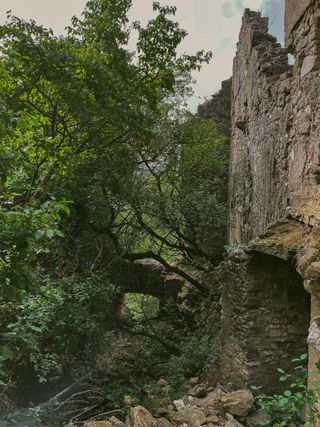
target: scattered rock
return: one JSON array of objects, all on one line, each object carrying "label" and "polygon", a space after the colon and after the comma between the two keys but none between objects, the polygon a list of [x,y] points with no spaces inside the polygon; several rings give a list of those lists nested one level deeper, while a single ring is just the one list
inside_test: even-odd
[{"label": "scattered rock", "polygon": [[203,409],[195,407],[196,406],[188,406],[178,411],[180,412],[170,412],[169,416],[172,421],[178,423],[184,423],[188,424],[189,427],[198,427],[206,423],[206,416]]},{"label": "scattered rock", "polygon": [[245,427],[235,419],[231,414],[227,413],[226,415],[227,419],[227,421],[225,425],[225,427]]},{"label": "scattered rock", "polygon": [[84,427],[114,427],[114,425],[109,421],[89,421],[84,424]]},{"label": "scattered rock", "polygon": [[206,422],[209,423],[218,423],[219,421],[219,417],[215,415],[210,415],[212,416],[208,416],[206,419]]},{"label": "scattered rock", "polygon": [[168,414],[168,409],[167,409],[163,407],[159,407],[157,410],[157,412],[160,416],[164,416]]},{"label": "scattered rock", "polygon": [[120,420],[114,416],[109,419],[109,422],[111,422],[112,426],[117,427],[129,427],[128,424],[124,423]]},{"label": "scattered rock", "polygon": [[124,401],[124,405],[127,407],[129,407],[133,406],[134,398],[133,400],[132,396],[128,395],[125,395],[124,398],[123,403]]},{"label": "scattered rock", "polygon": [[205,368],[204,375],[209,386],[213,389],[216,387],[221,377],[220,373],[220,369],[216,366],[215,366],[210,365]]},{"label": "scattered rock", "polygon": [[184,401],[181,399],[177,400],[176,400],[173,402],[175,407],[177,410],[178,411],[182,410],[185,406]]},{"label": "scattered rock", "polygon": [[130,415],[130,419],[132,427],[160,427],[160,425],[159,421],[152,416],[145,408],[141,406],[137,406],[137,407],[131,409]]},{"label": "scattered rock", "polygon": [[163,386],[162,389],[163,392],[167,394],[170,392],[171,386],[169,385],[165,386]]},{"label": "scattered rock", "polygon": [[188,382],[189,386],[194,386],[198,384],[199,382],[199,377],[194,377],[190,378]]},{"label": "scattered rock", "polygon": [[248,414],[254,403],[254,398],[251,392],[247,390],[238,390],[240,391],[231,392],[219,395],[219,400],[226,411],[232,415],[242,417],[246,417]]},{"label": "scattered rock", "polygon": [[250,415],[246,418],[246,426],[249,427],[260,427],[263,425],[267,425],[266,422],[267,422],[269,418],[267,414],[266,414],[260,410],[257,411]]},{"label": "scattered rock", "polygon": [[197,405],[199,399],[197,399],[197,398],[190,395],[186,397],[186,404],[195,405]]},{"label": "scattered rock", "polygon": [[158,380],[158,385],[161,387],[165,387],[169,385],[168,381],[162,378]]},{"label": "scattered rock", "polygon": [[160,418],[159,420],[158,418],[159,426],[162,427],[172,427],[172,424],[165,418]]},{"label": "scattered rock", "polygon": [[206,397],[208,393],[207,388],[204,384],[198,384],[192,388],[189,392],[190,395],[194,397],[201,398],[202,398]]}]

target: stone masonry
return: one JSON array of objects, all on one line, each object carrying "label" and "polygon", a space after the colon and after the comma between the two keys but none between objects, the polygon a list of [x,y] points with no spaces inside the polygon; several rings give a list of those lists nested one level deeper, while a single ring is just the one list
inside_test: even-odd
[{"label": "stone masonry", "polygon": [[[244,15],[233,70],[231,104],[231,136],[229,202],[230,214],[229,241],[231,245],[230,257],[220,268],[223,285],[222,308],[222,369],[224,379],[238,387],[261,384],[266,390],[272,390],[278,382],[277,367],[289,367],[291,359],[306,351],[308,342],[310,371],[314,370],[314,363],[320,360],[320,157],[320,0],[286,0],[286,48],[282,47],[268,32],[268,19],[247,9]],[[294,65],[288,65],[287,52],[294,56]],[[310,319],[312,332],[308,339]]]}]

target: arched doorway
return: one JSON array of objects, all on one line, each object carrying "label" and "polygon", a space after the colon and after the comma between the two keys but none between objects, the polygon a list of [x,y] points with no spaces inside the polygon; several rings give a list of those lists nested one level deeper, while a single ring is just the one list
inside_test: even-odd
[{"label": "arched doorway", "polygon": [[274,392],[279,385],[277,368],[290,369],[292,360],[298,356],[307,352],[307,339],[310,320],[310,296],[304,289],[302,279],[290,262],[276,257],[257,252],[253,252],[249,254],[237,249],[222,270],[223,287],[222,308],[222,371],[224,380],[229,381],[237,388],[247,387],[252,385],[261,386],[264,392]]}]

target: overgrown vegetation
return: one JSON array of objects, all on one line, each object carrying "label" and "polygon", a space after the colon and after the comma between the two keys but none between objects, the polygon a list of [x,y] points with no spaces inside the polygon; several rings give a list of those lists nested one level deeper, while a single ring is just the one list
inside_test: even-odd
[{"label": "overgrown vegetation", "polygon": [[[174,20],[175,8],[154,3],[155,17],[144,27],[139,23],[130,24],[128,19],[131,0],[93,0],[88,2],[81,19],[73,18],[66,36],[58,37],[40,25],[8,15],[7,24],[0,26],[0,329],[0,410],[15,423],[18,415],[11,412],[18,406],[43,402],[65,386],[84,377],[97,384],[99,398],[94,410],[119,408],[126,393],[141,402],[158,396],[157,380],[165,376],[171,384],[165,393],[173,395],[182,387],[187,377],[199,373],[207,363],[217,362],[217,331],[198,333],[197,328],[204,328],[178,307],[177,293],[161,301],[159,314],[155,309],[154,300],[144,296],[144,304],[128,304],[137,312],[123,315],[123,294],[135,291],[138,280],[132,267],[136,261],[153,259],[166,271],[181,276],[187,289],[192,287],[199,301],[204,294],[208,302],[215,293],[201,278],[221,260],[225,241],[227,178],[227,143],[212,121],[203,122],[186,110],[186,102],[191,93],[191,72],[210,60],[212,53],[178,54],[176,49],[187,34]],[[128,50],[128,41],[132,27],[138,34],[136,53]],[[30,415],[37,422],[38,413],[35,408]],[[105,380],[100,383],[101,371]]]},{"label": "overgrown vegetation", "polygon": [[[312,379],[312,384],[308,386],[308,372],[305,366],[305,362],[307,359],[307,354],[304,354],[293,360],[294,369],[292,374],[286,373],[282,368],[277,368],[280,375],[279,382],[285,386],[285,388],[282,394],[266,395],[257,395],[256,402],[259,408],[267,415],[266,420],[260,424],[275,427],[296,427],[300,426],[309,427],[313,427],[320,416],[318,407],[319,399],[318,393],[320,389],[320,381],[316,379]],[[253,388],[256,392],[259,389],[255,387]]]}]

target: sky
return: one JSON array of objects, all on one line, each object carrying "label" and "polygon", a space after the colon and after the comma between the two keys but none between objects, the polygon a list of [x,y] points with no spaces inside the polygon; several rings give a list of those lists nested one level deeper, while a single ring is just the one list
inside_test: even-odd
[{"label": "sky", "polygon": [[[178,6],[176,18],[182,27],[188,31],[188,35],[180,47],[180,51],[190,53],[203,49],[213,51],[213,59],[209,65],[204,65],[199,73],[195,73],[194,77],[197,81],[194,88],[195,95],[190,102],[190,108],[194,110],[199,103],[208,98],[220,88],[221,81],[230,77],[232,72],[232,62],[234,56],[244,8],[248,7],[253,10],[260,10],[265,16],[269,16],[270,32],[278,37],[279,41],[283,42],[283,26],[284,0],[162,0],[161,3]],[[0,0],[0,23],[4,22],[7,10],[11,10],[13,14],[25,19],[34,19],[39,23],[54,30],[55,34],[64,34],[64,28],[70,23],[70,18],[74,15],[80,16],[87,0]],[[153,16],[152,7],[153,0],[133,0],[133,6],[129,15],[133,21],[138,20],[144,23]],[[131,41],[132,49],[134,46],[134,36]]]}]

